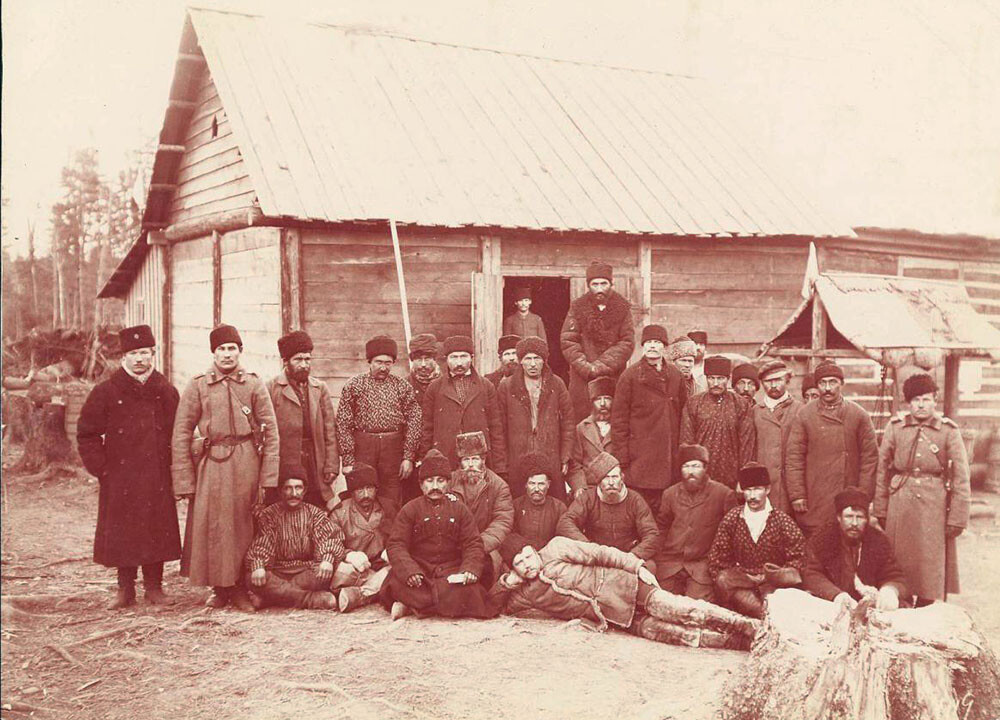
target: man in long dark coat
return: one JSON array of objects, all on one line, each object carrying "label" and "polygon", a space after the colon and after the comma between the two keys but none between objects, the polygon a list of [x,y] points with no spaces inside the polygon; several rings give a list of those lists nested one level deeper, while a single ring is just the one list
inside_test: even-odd
[{"label": "man in long dark coat", "polygon": [[570,392],[574,413],[574,422],[579,422],[590,413],[591,407],[587,391],[587,383],[598,377],[611,377],[616,381],[628,362],[635,344],[630,302],[612,289],[612,267],[606,263],[593,261],[587,269],[588,292],[572,302],[561,332],[560,343],[563,354],[570,366]]},{"label": "man in long dark coat", "polygon": [[327,384],[310,376],[313,342],[308,334],[300,330],[281,337],[277,344],[284,368],[267,386],[276,414],[279,442],[279,467],[289,471],[294,470],[306,476],[305,502],[325,509],[334,497],[332,486],[339,472],[340,462],[335,427],[335,414]]},{"label": "man in long dark coat", "polygon": [[663,357],[668,341],[666,329],[659,325],[644,326],[641,337],[643,357],[624,372],[618,381],[611,425],[613,452],[621,464],[627,487],[640,492],[655,515],[663,490],[674,483],[677,477],[676,455],[680,433],[681,413],[687,399],[687,387],[679,370]]},{"label": "man in long dark coat", "polygon": [[819,400],[806,403],[793,422],[786,453],[786,487],[795,518],[808,537],[828,522],[833,512],[833,497],[847,486],[856,486],[871,498],[874,494],[879,452],[873,426],[868,413],[858,404],[842,397],[844,378],[843,370],[831,361],[818,364],[814,374],[820,394]]},{"label": "man in long dark coat", "polygon": [[458,497],[447,492],[452,467],[446,457],[436,450],[430,450],[420,463],[419,472],[422,496],[407,503],[397,515],[387,545],[387,553],[391,568],[387,579],[380,592],[380,599],[394,620],[414,612],[423,615],[439,615],[449,617],[495,617],[499,610],[491,607],[487,599],[487,589],[480,581],[484,574],[487,559],[482,540],[472,513]]},{"label": "man in long dark coat", "polygon": [[499,475],[505,476],[507,471],[507,453],[503,424],[500,416],[496,388],[473,368],[474,349],[472,338],[467,336],[450,336],[443,343],[448,372],[429,386],[424,400],[420,441],[420,454],[424,454],[433,448],[445,455],[453,466],[458,466],[459,459],[455,451],[455,439],[458,434],[479,431],[484,433],[488,445],[487,466]]},{"label": "man in long dark coat", "polygon": [[767,467],[771,481],[770,501],[775,508],[791,514],[786,485],[785,455],[793,422],[802,407],[802,403],[790,395],[787,389],[791,374],[785,363],[778,359],[765,364],[760,371],[759,376],[764,389],[763,404],[754,406],[751,411],[756,435],[756,460]]},{"label": "man in long dark coat", "polygon": [[[497,394],[501,420],[503,424],[507,450],[507,468],[513,468],[522,456],[530,452],[538,452],[557,461],[550,470],[552,482],[551,495],[561,500],[566,500],[565,477],[567,473],[574,432],[571,401],[566,386],[547,366],[549,347],[540,337],[528,337],[517,342],[516,351],[520,364],[513,374],[500,383]],[[512,477],[510,484],[513,497],[524,495],[525,488]]]},{"label": "man in long dark coat", "polygon": [[119,335],[123,355],[121,368],[90,392],[78,421],[77,438],[79,453],[86,468],[100,482],[98,516],[94,547],[94,561],[118,570],[118,590],[112,609],[133,605],[138,566],[142,567],[146,601],[156,604],[169,602],[162,590],[163,563],[181,558],[181,550],[176,508],[171,488],[170,470],[171,454],[170,439],[179,398],[178,392],[154,366],[155,340],[148,325],[124,328]]}]

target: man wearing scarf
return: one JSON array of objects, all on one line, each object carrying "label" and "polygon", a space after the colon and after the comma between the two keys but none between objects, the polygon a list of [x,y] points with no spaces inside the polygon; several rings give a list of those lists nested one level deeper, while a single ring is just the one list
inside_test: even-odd
[{"label": "man wearing scarf", "polygon": [[94,544],[94,562],[118,569],[118,591],[111,609],[125,608],[135,603],[135,584],[139,565],[142,569],[146,602],[162,605],[168,601],[162,590],[163,562],[180,558],[181,551],[176,510],[170,483],[170,439],[179,397],[177,390],[153,366],[156,342],[149,325],[124,328],[119,334],[122,356],[121,367],[109,379],[95,386],[86,399],[78,421],[77,440],[79,453],[86,469],[99,480],[98,516]]},{"label": "man wearing scarf", "polygon": [[787,390],[791,373],[783,361],[773,360],[762,366],[759,375],[764,391],[762,405],[756,405],[751,409],[756,435],[756,461],[767,467],[771,481],[771,489],[769,498],[773,506],[787,513],[792,513],[786,487],[785,454],[793,423],[802,407],[802,403],[792,397]]}]

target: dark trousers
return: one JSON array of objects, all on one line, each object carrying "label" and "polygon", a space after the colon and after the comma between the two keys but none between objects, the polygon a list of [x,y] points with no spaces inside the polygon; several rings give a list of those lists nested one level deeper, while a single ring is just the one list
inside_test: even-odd
[{"label": "dark trousers", "polygon": [[655,517],[658,512],[659,506],[664,488],[655,489],[653,488],[641,488],[629,487],[629,492],[636,492],[642,496],[649,506]]},{"label": "dark trousers", "polygon": [[378,478],[378,495],[392,502],[398,507],[401,501],[401,492],[399,471],[403,458],[403,436],[402,432],[382,433],[368,433],[356,430],[355,435],[355,462],[363,462],[375,468]]},{"label": "dark trousers", "polygon": [[[146,589],[157,588],[162,588],[163,562],[142,565],[143,582]],[[134,587],[138,574],[138,567],[134,566],[117,568],[117,583],[120,588]]]},{"label": "dark trousers", "polygon": [[331,580],[322,581],[318,578],[310,565],[299,570],[276,570],[268,567],[265,585],[258,587],[253,587],[252,591],[267,605],[286,607],[305,608],[317,607],[321,598],[331,592]]}]

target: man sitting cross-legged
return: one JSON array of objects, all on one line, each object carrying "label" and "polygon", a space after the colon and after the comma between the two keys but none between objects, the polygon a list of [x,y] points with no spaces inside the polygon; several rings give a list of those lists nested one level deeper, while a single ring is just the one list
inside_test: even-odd
[{"label": "man sitting cross-legged", "polygon": [[671,594],[659,588],[651,571],[634,555],[614,548],[557,536],[538,551],[518,535],[510,535],[502,547],[502,554],[514,570],[501,576],[491,592],[491,600],[509,614],[527,617],[552,617],[566,620],[585,619],[598,623],[601,632],[611,624],[629,629],[637,635],[658,641],[693,646],[747,649],[760,623],[706,602]]},{"label": "man sitting cross-legged", "polygon": [[378,497],[378,475],[373,467],[357,461],[346,477],[347,490],[340,494],[344,501],[333,510],[330,516],[331,521],[343,534],[347,553],[345,558],[335,569],[331,588],[338,593],[338,604],[342,613],[373,602],[388,574],[388,563],[385,551],[386,543],[397,508],[388,498]]},{"label": "man sitting cross-legged", "polygon": [[269,605],[337,610],[337,600],[329,589],[335,566],[344,559],[346,553],[340,529],[331,524],[326,513],[315,506],[304,502],[306,486],[304,471],[284,472],[279,480],[282,500],[264,509],[257,518],[257,530],[246,556],[246,569],[250,573],[251,601],[256,609]]}]

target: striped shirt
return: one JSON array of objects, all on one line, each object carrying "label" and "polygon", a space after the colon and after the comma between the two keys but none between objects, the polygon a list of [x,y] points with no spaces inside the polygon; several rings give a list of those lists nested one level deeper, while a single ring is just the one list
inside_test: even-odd
[{"label": "striped shirt", "polygon": [[384,380],[376,380],[369,372],[354,377],[343,387],[336,417],[337,438],[343,465],[352,467],[355,463],[355,432],[378,433],[403,432],[403,458],[415,461],[420,438],[422,412],[411,384],[406,380],[390,375]]},{"label": "striped shirt", "polygon": [[247,553],[246,564],[250,572],[263,568],[271,568],[279,570],[292,570],[325,561],[335,565],[346,556],[342,532],[339,527],[330,522],[325,512],[310,504],[304,502],[294,509],[288,509],[282,501],[268,507],[261,512],[257,519],[258,530]]}]

